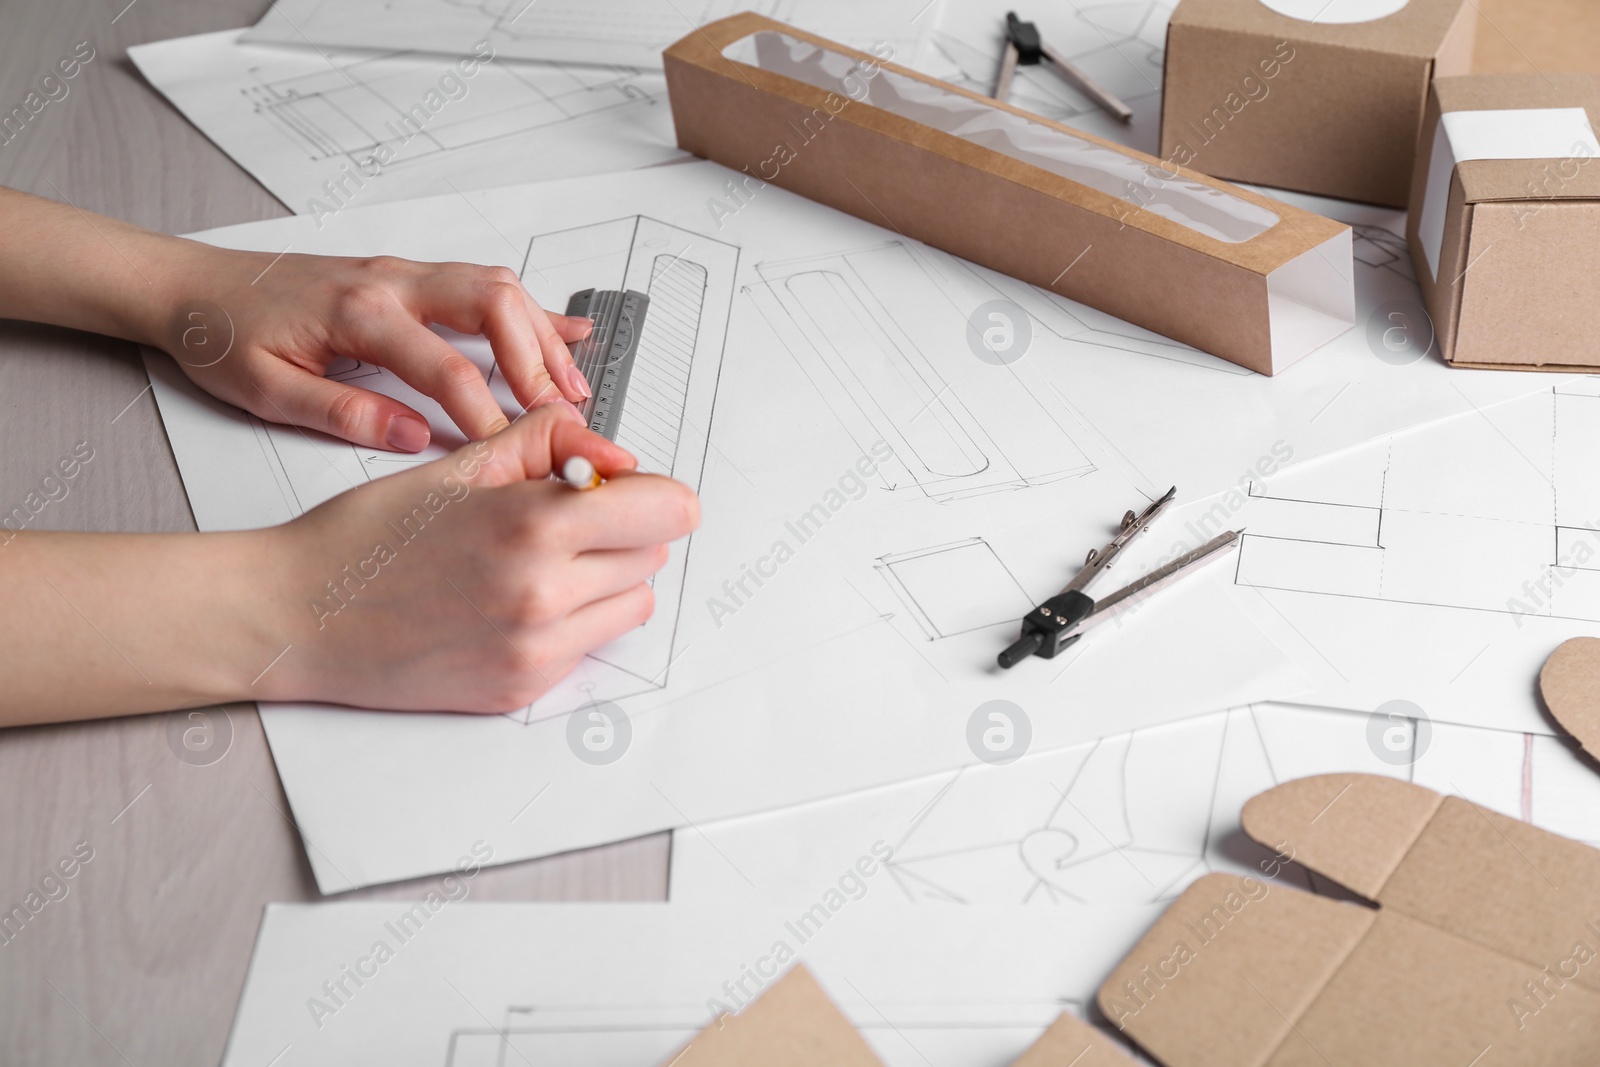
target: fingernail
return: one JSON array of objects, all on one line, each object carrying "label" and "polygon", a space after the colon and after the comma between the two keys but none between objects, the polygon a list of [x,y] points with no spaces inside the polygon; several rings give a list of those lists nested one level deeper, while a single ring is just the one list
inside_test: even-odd
[{"label": "fingernail", "polygon": [[564,414],[568,415],[575,421],[581,425],[587,426],[587,422],[584,418],[579,408],[569,402],[562,401]]},{"label": "fingernail", "polygon": [[577,392],[585,399],[589,399],[592,395],[592,391],[582,371],[574,365],[568,367],[568,378],[571,388]]},{"label": "fingernail", "polygon": [[414,453],[420,451],[428,445],[430,440],[430,431],[425,423],[405,416],[396,416],[390,420],[387,430],[386,440],[389,447],[399,451]]}]

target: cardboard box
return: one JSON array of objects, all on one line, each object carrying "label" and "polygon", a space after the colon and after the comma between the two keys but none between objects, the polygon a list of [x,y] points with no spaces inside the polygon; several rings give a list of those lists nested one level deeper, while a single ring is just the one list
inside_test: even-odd
[{"label": "cardboard box", "polygon": [[1213,873],[1190,885],[1101,988],[1097,1003],[1123,1033],[1168,1067],[1349,1064],[1424,1067],[1593,1065],[1600,1049],[1600,851],[1398,779],[1339,773],[1296,780],[1253,798],[1244,808],[1242,823],[1248,836],[1377,904],[1377,908],[1305,893],[1265,879]]},{"label": "cardboard box", "polygon": [[[1413,156],[1431,79],[1437,76],[1469,73],[1477,21],[1476,8],[1462,0],[1181,0],[1170,19],[1166,43],[1161,134],[1161,157],[1227,179],[1403,208],[1410,194]],[[1336,21],[1374,14],[1383,16],[1364,21]]]},{"label": "cardboard box", "polygon": [[666,49],[665,68],[679,146],[737,171],[730,193],[743,205],[769,182],[1264,373],[1276,373],[1350,328],[1354,320],[1351,231],[1338,223],[1096,138],[748,12],[708,24]]},{"label": "cardboard box", "polygon": [[1474,0],[1480,14],[1472,71],[1478,73],[1600,72],[1600,4],[1592,0]]},{"label": "cardboard box", "polygon": [[1419,145],[1407,234],[1418,279],[1444,359],[1460,366],[1568,371],[1600,367],[1595,323],[1600,314],[1600,141],[1600,77],[1583,74],[1509,74],[1439,79],[1431,92]]}]

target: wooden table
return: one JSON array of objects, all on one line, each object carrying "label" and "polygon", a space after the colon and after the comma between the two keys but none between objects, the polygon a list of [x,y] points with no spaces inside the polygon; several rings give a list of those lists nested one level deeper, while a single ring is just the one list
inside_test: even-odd
[{"label": "wooden table", "polygon": [[[320,900],[252,705],[211,710],[213,729],[233,731],[225,756],[204,766],[178,759],[165,715],[0,732],[0,912],[17,903],[81,842],[94,850],[61,899],[49,903],[0,949],[0,1063],[138,1067],[214,1066],[222,1054],[264,903]],[[174,110],[133,68],[124,51],[133,44],[254,23],[267,0],[137,0],[124,11],[125,0],[0,0],[0,112],[10,112],[58,59],[86,40],[96,52],[63,99],[48,104],[19,137],[0,147],[0,183],[168,232],[181,233],[290,213]],[[0,511],[20,502],[57,457],[88,440],[96,454],[65,499],[40,514],[41,529],[187,531],[196,528],[144,373],[133,345],[61,329],[0,321]],[[487,870],[472,882],[472,899],[663,899],[669,838],[665,834],[585,852]],[[417,893],[414,884],[347,893],[336,899],[403,898]],[[0,687],[7,651],[0,649]]]}]

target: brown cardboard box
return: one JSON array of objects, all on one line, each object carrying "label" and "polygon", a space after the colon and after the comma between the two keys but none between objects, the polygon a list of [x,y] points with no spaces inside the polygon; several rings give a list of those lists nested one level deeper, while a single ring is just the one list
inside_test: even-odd
[{"label": "brown cardboard box", "polygon": [[1377,904],[1376,908],[1321,897],[1249,877],[1209,874],[1186,890],[1103,985],[1097,1002],[1125,1034],[1168,1067],[1349,1064],[1424,1067],[1593,1065],[1600,1049],[1600,851],[1401,780],[1339,773],[1302,779],[1272,789],[1247,803],[1241,820],[1249,836]]},{"label": "brown cardboard box", "polygon": [[1474,0],[1480,14],[1472,69],[1474,73],[1600,72],[1600,4],[1592,0]]},{"label": "brown cardboard box", "polygon": [[1366,22],[1333,22],[1336,18],[1395,7],[1395,0],[1270,0],[1274,7],[1305,12],[1303,18],[1278,13],[1261,0],[1182,0],[1170,19],[1166,43],[1161,148],[1163,158],[1222,178],[1404,208],[1410,193],[1413,155],[1432,77],[1469,72],[1477,20],[1476,9],[1464,0],[1410,0],[1391,14]]},{"label": "brown cardboard box", "polygon": [[1420,138],[1407,233],[1418,278],[1444,359],[1456,365],[1498,368],[1567,370],[1600,368],[1596,326],[1600,313],[1600,162],[1595,130],[1600,128],[1600,77],[1583,74],[1507,74],[1438,79],[1431,92]]},{"label": "brown cardboard box", "polygon": [[708,24],[666,49],[665,68],[679,145],[735,170],[734,195],[749,197],[769,182],[1256,370],[1274,374],[1348,329],[1354,320],[1350,230],[1338,223],[1084,134],[753,14],[741,14]]}]

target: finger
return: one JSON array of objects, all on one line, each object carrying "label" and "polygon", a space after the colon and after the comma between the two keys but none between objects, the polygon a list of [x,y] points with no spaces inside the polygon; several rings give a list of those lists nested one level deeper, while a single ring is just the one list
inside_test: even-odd
[{"label": "finger", "polygon": [[[634,469],[637,462],[629,452],[588,429],[572,406],[564,403],[543,406],[520,418],[508,428],[475,448],[474,465],[482,470],[474,476],[474,484],[493,486],[545,479],[571,456],[580,455],[590,460],[602,477],[609,478]],[[484,446],[490,450],[487,458],[481,455]]]},{"label": "finger", "polygon": [[568,566],[567,580],[571,582],[571,590],[578,603],[585,604],[617,594],[647,580],[664,566],[669,556],[669,548],[664,543],[640,548],[589,551],[579,554]]},{"label": "finger", "polygon": [[560,531],[561,546],[576,553],[596,550],[638,548],[673,541],[690,534],[699,522],[699,503],[693,491],[681,483],[659,475],[637,474],[613,479],[595,490],[564,493],[529,500],[529,506],[560,509],[552,512],[552,528]]},{"label": "finger", "polygon": [[479,441],[506,427],[508,421],[487,384],[486,377],[475,365],[441,337],[398,310],[367,321],[343,339],[342,349],[350,356],[384,366],[414,388],[436,400],[468,439]]},{"label": "finger", "polygon": [[424,416],[399,401],[377,393],[324,378],[274,357],[263,364],[256,383],[255,403],[245,405],[261,418],[321,431],[359,445],[404,452],[418,452],[427,446],[432,435]]},{"label": "finger", "polygon": [[588,387],[576,370],[569,351],[547,316],[519,284],[508,280],[486,280],[481,274],[448,273],[420,279],[415,283],[408,303],[418,315],[461,332],[485,336],[517,401],[526,409],[563,399],[575,403],[586,400]]},{"label": "finger", "polygon": [[[592,602],[576,610],[559,623],[559,641],[574,659],[594,650],[633,630],[649,619],[654,609],[654,594],[649,584],[639,583],[611,596]],[[559,663],[565,658],[558,655],[555,662]]]},{"label": "finger", "polygon": [[568,332],[580,331],[579,337],[587,336],[593,329],[593,320],[583,317],[554,316],[541,307],[519,282],[517,287],[522,294],[524,305],[537,337],[546,371],[551,379],[562,386],[563,396],[576,405],[592,396],[592,388],[583,373],[576,365],[566,341],[579,339],[570,337],[553,321],[558,317],[565,323]]},{"label": "finger", "polygon": [[587,337],[593,330],[593,319],[580,316],[569,316],[552,312],[546,312],[553,326],[565,343],[571,344]]}]

